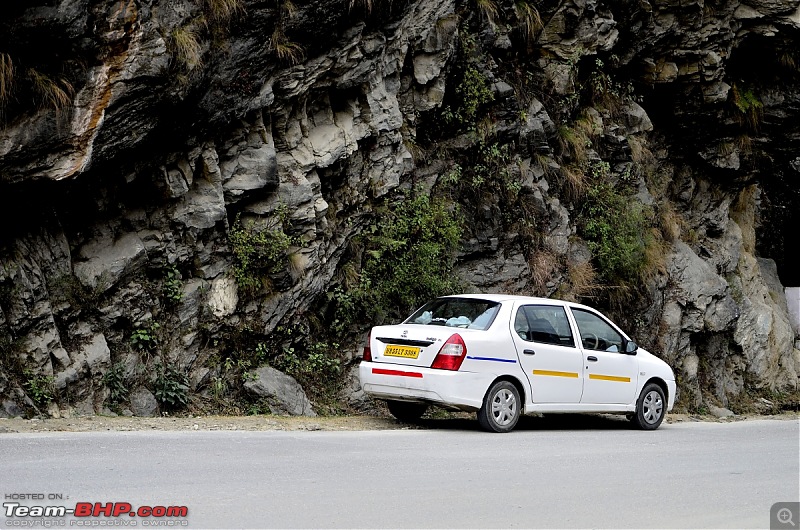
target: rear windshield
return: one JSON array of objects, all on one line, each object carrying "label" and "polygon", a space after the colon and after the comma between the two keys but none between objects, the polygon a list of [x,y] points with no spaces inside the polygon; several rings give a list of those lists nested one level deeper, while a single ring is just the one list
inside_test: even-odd
[{"label": "rear windshield", "polygon": [[477,299],[455,298],[440,298],[427,303],[404,322],[406,324],[434,325],[484,330],[488,329],[499,309],[500,304],[496,302]]}]

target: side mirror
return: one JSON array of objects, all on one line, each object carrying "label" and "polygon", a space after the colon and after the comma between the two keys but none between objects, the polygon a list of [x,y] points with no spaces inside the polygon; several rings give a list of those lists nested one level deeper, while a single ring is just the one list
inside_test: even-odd
[{"label": "side mirror", "polygon": [[636,353],[638,349],[638,345],[633,341],[625,341],[624,345],[623,346],[623,353],[627,354],[628,355],[636,355]]}]

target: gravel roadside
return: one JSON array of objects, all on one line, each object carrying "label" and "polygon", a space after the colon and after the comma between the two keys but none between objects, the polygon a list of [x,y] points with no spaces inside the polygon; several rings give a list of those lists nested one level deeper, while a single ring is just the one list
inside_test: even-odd
[{"label": "gravel roadside", "polygon": [[[225,430],[270,431],[341,431],[411,429],[422,428],[445,429],[477,428],[472,414],[459,413],[424,419],[417,425],[404,424],[390,417],[361,415],[357,416],[335,416],[301,417],[265,415],[243,416],[191,416],[143,418],[139,417],[84,416],[68,418],[28,419],[15,418],[9,419],[0,418],[0,433],[83,432],[114,431],[142,431],[149,430],[182,431],[200,430],[204,431]],[[625,419],[619,416],[600,416],[564,414],[536,418],[524,417],[520,426],[529,430],[556,428],[621,428]],[[776,415],[743,415],[720,419],[710,416],[700,416],[684,414],[668,414],[666,424],[690,421],[722,422],[741,421],[756,419],[799,420],[800,413],[790,412]]]}]

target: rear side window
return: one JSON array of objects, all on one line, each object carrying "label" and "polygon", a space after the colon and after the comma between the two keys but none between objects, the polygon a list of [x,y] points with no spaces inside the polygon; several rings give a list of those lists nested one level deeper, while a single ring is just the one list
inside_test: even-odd
[{"label": "rear side window", "polygon": [[539,305],[526,305],[519,308],[515,317],[514,326],[515,331],[523,340],[569,347],[576,347],[564,307],[559,306]]},{"label": "rear side window", "polygon": [[492,323],[500,307],[499,303],[485,300],[460,298],[440,298],[427,303],[404,322],[406,324],[434,325],[482,330],[487,330]]}]

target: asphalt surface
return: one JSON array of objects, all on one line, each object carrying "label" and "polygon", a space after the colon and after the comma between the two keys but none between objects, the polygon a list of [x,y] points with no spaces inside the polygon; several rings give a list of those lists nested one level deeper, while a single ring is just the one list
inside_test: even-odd
[{"label": "asphalt surface", "polygon": [[[152,522],[188,523],[189,528],[278,527],[460,527],[769,528],[770,506],[775,502],[800,500],[800,421],[755,420],[723,424],[696,422],[666,424],[653,433],[627,430],[620,421],[583,420],[579,418],[565,421],[527,421],[509,435],[479,433],[471,421],[440,422],[434,429],[349,432],[139,432],[0,434],[0,494],[8,504],[74,507],[77,502],[189,507],[187,519],[125,518],[50,518],[75,528],[78,523],[141,527]],[[31,524],[35,517],[6,517],[6,507],[0,515],[0,528]],[[18,500],[25,494],[44,494],[44,500]]]}]

